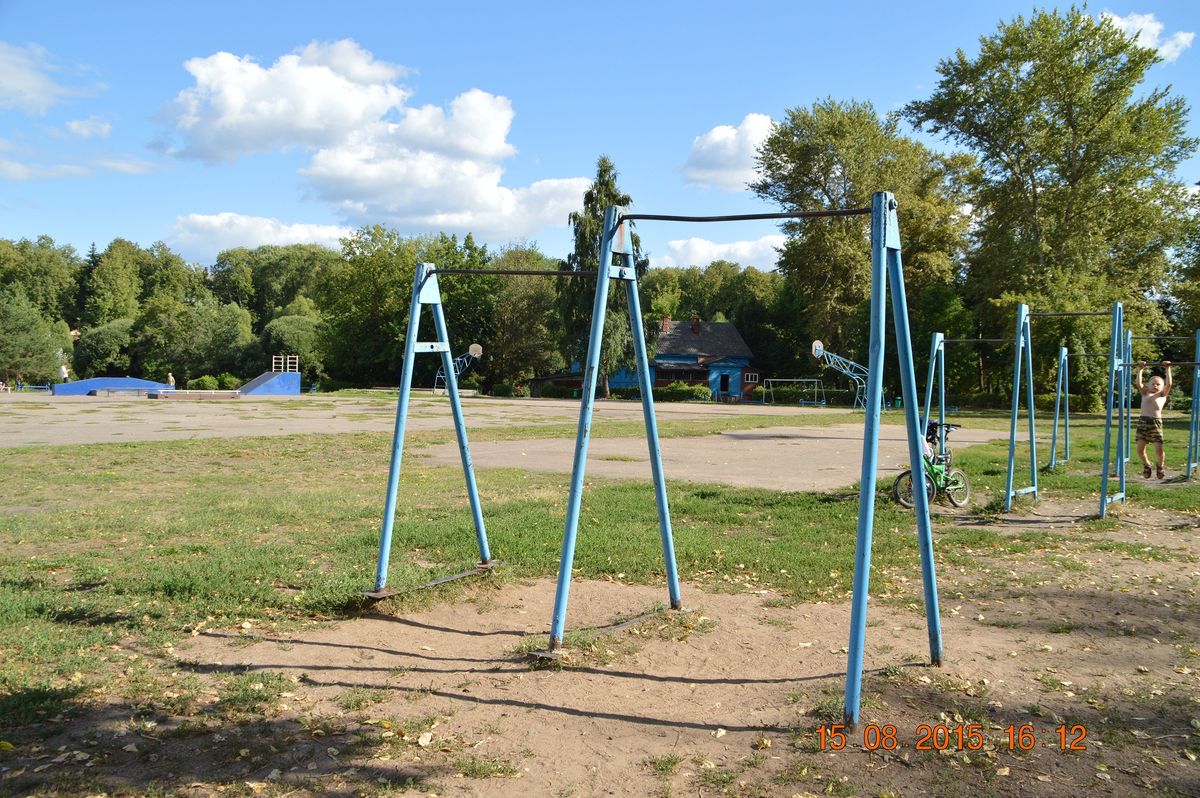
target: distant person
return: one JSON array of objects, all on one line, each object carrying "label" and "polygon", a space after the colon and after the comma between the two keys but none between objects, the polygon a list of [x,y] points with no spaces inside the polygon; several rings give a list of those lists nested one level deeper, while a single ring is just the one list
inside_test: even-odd
[{"label": "distant person", "polygon": [[60,374],[62,382],[66,383],[70,382],[69,370],[65,363],[60,365]]},{"label": "distant person", "polygon": [[1141,409],[1138,421],[1136,437],[1139,457],[1143,463],[1143,478],[1151,478],[1151,463],[1146,454],[1147,443],[1154,443],[1157,461],[1156,476],[1160,480],[1165,478],[1165,461],[1162,416],[1162,410],[1173,385],[1170,361],[1161,361],[1166,373],[1165,379],[1159,375],[1152,376],[1147,386],[1143,384],[1143,372],[1147,364],[1143,361],[1139,363],[1135,385],[1141,395]]},{"label": "distant person", "polygon": [[168,372],[166,383],[172,388],[174,388],[176,384],[175,378],[174,378],[172,373]]}]

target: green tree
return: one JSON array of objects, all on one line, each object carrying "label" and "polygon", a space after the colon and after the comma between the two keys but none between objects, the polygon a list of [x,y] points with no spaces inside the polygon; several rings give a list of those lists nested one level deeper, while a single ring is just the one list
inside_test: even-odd
[{"label": "green tree", "polygon": [[69,322],[75,321],[78,291],[77,278],[83,264],[74,249],[68,245],[56,245],[52,238],[43,235],[32,241],[25,239],[16,242],[0,239],[0,289],[7,288],[20,292],[36,306],[40,315],[48,319],[62,319]]},{"label": "green tree", "polygon": [[89,253],[89,268],[82,284],[81,321],[86,326],[101,325],[116,319],[135,317],[139,309],[142,286],[141,274],[150,256],[138,246],[124,239],[114,239],[104,252],[93,258]]},{"label": "green tree", "polygon": [[97,326],[84,329],[74,349],[73,368],[79,378],[98,376],[125,376],[130,374],[130,346],[132,341],[131,332],[134,322],[133,318],[120,318]]},{"label": "green tree", "polygon": [[[1176,178],[1177,166],[1194,152],[1198,141],[1186,135],[1187,106],[1165,88],[1142,85],[1159,56],[1113,26],[1076,7],[1066,11],[1041,11],[1000,24],[994,34],[982,38],[978,54],[972,58],[961,50],[938,65],[940,80],[930,98],[908,105],[907,117],[978,155],[980,166],[974,197],[975,245],[968,260],[966,292],[989,332],[1009,331],[1013,305],[1020,300],[1043,310],[1102,310],[1118,299],[1127,303],[1127,318],[1144,330],[1164,323],[1152,296],[1167,291],[1189,228],[1195,224],[1195,210],[1189,212],[1186,187]],[[1035,362],[1051,363],[1058,343],[1072,337],[1089,349],[1106,343],[1107,326],[1085,319],[1042,327]]]},{"label": "green tree", "polygon": [[59,378],[59,367],[64,361],[63,341],[54,324],[43,317],[38,307],[19,291],[4,288],[0,293],[0,366],[6,382],[13,382],[18,376],[31,383],[57,382]]},{"label": "green tree", "polygon": [[302,373],[311,382],[318,381],[325,376],[319,341],[320,318],[309,315],[283,315],[272,320],[264,327],[261,339],[261,347],[265,355],[270,356],[280,354],[284,355],[293,354],[298,356]]},{"label": "green tree", "polygon": [[[760,148],[758,160],[761,178],[750,186],[755,193],[792,212],[869,207],[873,193],[886,189],[896,194],[908,289],[915,298],[926,285],[950,280],[966,243],[967,217],[961,210],[966,198],[961,181],[971,166],[971,158],[959,155],[940,156],[914,140],[901,135],[897,115],[880,118],[870,103],[825,99],[808,108],[791,108]],[[787,222],[782,226],[788,237],[778,265],[805,312],[793,331],[796,346],[805,346],[814,338],[821,338],[834,352],[855,349],[866,342],[850,341],[847,326],[857,307],[869,297],[871,277],[869,216]]]},{"label": "green tree", "polygon": [[[324,320],[320,327],[320,345],[324,368],[333,379],[358,384],[394,384],[400,370],[407,327],[413,277],[417,262],[430,262],[443,268],[484,269],[489,261],[486,248],[476,244],[470,234],[460,243],[456,237],[445,234],[407,239],[394,230],[378,225],[359,229],[343,240],[343,257],[324,271],[313,293]],[[485,339],[491,330],[497,286],[496,278],[448,276],[438,281],[454,352],[472,342]],[[431,384],[438,364],[436,358],[419,358],[415,366],[417,384]],[[433,336],[432,320],[426,312],[421,326],[427,336]]]},{"label": "green tree", "polygon": [[338,252],[319,245],[299,244],[284,246],[261,246],[253,249],[237,248],[220,252],[212,270],[212,289],[222,302],[234,302],[250,310],[255,321],[255,328],[260,331],[271,319],[285,314],[283,309],[301,295],[312,296],[314,289],[328,269],[335,267],[342,260]]},{"label": "green tree", "polygon": [[[582,209],[569,215],[574,241],[573,251],[559,265],[560,271],[591,271],[617,264],[620,256],[614,254],[613,264],[600,264],[599,240],[602,232],[605,211],[610,206],[627,207],[633,203],[631,197],[621,192],[617,186],[618,172],[610,159],[603,155],[598,158],[596,177],[584,194]],[[558,287],[559,307],[563,325],[563,356],[566,363],[583,363],[586,359],[595,288],[591,279],[560,278]],[[604,324],[604,347],[599,356],[600,389],[603,396],[609,396],[608,377],[617,370],[634,365],[628,309],[620,294],[625,292],[614,280],[610,287]],[[640,276],[648,265],[648,259],[642,256],[640,240],[636,233],[631,233],[635,264]]]},{"label": "green tree", "polygon": [[[561,370],[565,365],[558,346],[561,339],[560,324],[554,280],[535,276],[511,276],[503,279],[497,297],[491,335],[484,342],[484,356],[480,369],[486,376],[485,387],[498,383],[516,384],[538,375],[543,375]],[[558,262],[542,254],[534,245],[520,244],[505,249],[492,261],[492,268],[539,269],[553,275]]]}]

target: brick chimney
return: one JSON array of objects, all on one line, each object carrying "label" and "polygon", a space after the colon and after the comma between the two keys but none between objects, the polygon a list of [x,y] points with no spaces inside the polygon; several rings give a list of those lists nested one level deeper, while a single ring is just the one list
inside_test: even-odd
[{"label": "brick chimney", "polygon": [[701,322],[699,314],[694,311],[691,318],[691,332],[694,334],[699,334],[701,330]]},{"label": "brick chimney", "polygon": [[660,324],[660,332],[665,333],[669,331],[669,328],[672,321],[670,314],[664,314]]}]

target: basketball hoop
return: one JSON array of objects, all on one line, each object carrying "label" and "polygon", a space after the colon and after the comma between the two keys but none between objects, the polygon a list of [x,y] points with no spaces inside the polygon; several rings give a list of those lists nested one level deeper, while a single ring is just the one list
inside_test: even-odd
[{"label": "basketball hoop", "polygon": [[817,358],[821,357],[824,351],[823,343],[819,340],[815,340],[812,344],[811,351],[813,356]]},{"label": "basketball hoop", "polygon": [[478,344],[471,344],[468,349],[468,354],[473,357],[477,358],[481,357],[483,350],[482,346]]}]

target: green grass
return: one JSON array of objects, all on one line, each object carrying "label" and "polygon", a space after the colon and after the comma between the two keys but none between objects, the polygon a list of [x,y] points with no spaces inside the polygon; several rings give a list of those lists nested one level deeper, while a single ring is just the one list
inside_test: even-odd
[{"label": "green grass", "polygon": [[[103,693],[112,676],[127,669],[130,648],[159,649],[199,628],[242,628],[248,639],[357,612],[373,580],[390,440],[385,432],[6,449],[0,468],[0,539],[0,728],[48,718]],[[858,491],[799,493],[670,482],[668,488],[680,574],[719,591],[772,590],[766,605],[845,600],[851,586]],[[461,470],[406,460],[388,584],[402,589],[470,566],[477,558]],[[490,468],[477,473],[492,549],[503,564],[493,579],[552,577],[557,566],[569,476]],[[578,577],[660,585],[664,580],[653,491],[647,481],[591,480],[585,496],[575,563]],[[1069,530],[1007,533],[969,527],[939,529],[936,552],[941,559],[968,567],[984,557],[1034,557],[1051,566],[1083,551],[1166,562],[1187,559],[1181,552],[1110,539],[1120,523],[1074,524]],[[887,595],[899,576],[920,580],[911,514],[883,498],[891,485],[881,481],[875,524],[872,590]],[[1094,498],[1102,428],[1095,416],[1073,419],[1073,462],[1054,474],[1040,475],[1044,497]],[[663,436],[710,434],[728,429],[861,422],[861,415],[726,416],[662,424]],[[1002,490],[1008,443],[1000,441],[959,450],[955,457],[984,499]],[[1162,488],[1130,484],[1130,503],[1193,512],[1200,507],[1200,485]],[[472,438],[574,436],[575,428],[558,422],[539,426],[481,428]],[[229,681],[227,707],[270,707],[270,685],[248,691]],[[641,435],[641,421],[600,421],[594,435]],[[154,704],[156,678],[182,696],[177,680],[158,672],[131,700]],[[448,595],[443,592],[393,599],[399,610]],[[993,427],[1005,420],[999,415],[969,418],[968,425]],[[448,439],[450,433],[413,433],[420,443]],[[1182,441],[1181,421],[1171,420],[1169,434]],[[367,696],[345,696],[355,706]]]}]

